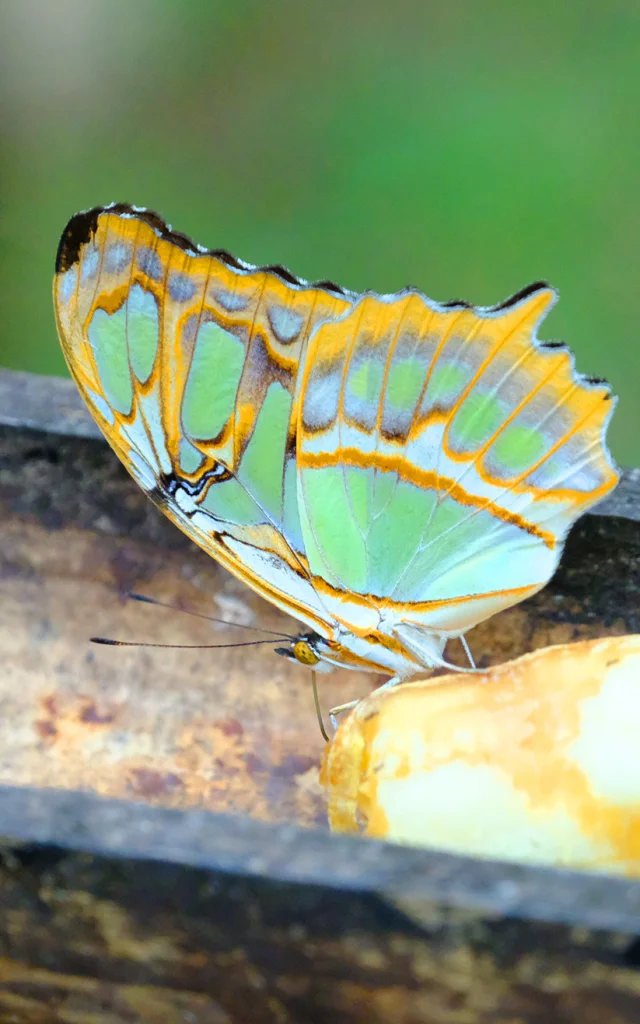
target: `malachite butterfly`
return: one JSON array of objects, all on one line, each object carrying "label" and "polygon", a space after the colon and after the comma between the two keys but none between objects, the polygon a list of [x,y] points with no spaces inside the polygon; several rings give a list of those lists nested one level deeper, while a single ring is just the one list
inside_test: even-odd
[{"label": "malachite butterfly", "polygon": [[577,374],[568,348],[538,341],[536,329],[557,298],[546,284],[534,284],[496,308],[474,308],[462,302],[439,305],[412,288],[393,295],[355,294],[327,282],[311,285],[278,266],[255,268],[221,251],[205,251],[146,210],[119,204],[74,215],[65,229],[58,250],[53,292],[58,330],[68,366],[90,410],[114,450],[141,487],[186,534],[253,589],[307,625],[309,632],[282,652],[317,667],[343,666],[385,673],[397,681],[442,664],[445,641],[543,588],[558,564],[567,532],[577,517],[611,491],[619,478],[604,437],[615,401],[605,383]]}]

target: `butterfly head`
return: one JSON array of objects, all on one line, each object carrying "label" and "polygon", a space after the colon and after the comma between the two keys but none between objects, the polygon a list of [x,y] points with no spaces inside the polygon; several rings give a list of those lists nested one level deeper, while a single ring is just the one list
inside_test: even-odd
[{"label": "butterfly head", "polygon": [[275,652],[289,659],[319,671],[330,671],[333,666],[326,663],[325,658],[329,642],[318,634],[314,633],[305,633],[292,640],[290,646],[276,648]]}]

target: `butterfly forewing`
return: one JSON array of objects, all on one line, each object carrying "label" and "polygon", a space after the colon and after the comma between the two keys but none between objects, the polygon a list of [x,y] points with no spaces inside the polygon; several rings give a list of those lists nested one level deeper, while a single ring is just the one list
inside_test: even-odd
[{"label": "butterfly forewing", "polygon": [[133,476],[186,532],[236,574],[316,628],[323,626],[323,613],[304,564],[297,507],[294,398],[300,354],[315,323],[347,310],[351,301],[345,294],[287,281],[275,271],[246,268],[222,254],[204,253],[165,227],[155,215],[123,206],[76,215],[67,227],[60,244],[54,294],[59,333],[70,370],[99,425]]}]

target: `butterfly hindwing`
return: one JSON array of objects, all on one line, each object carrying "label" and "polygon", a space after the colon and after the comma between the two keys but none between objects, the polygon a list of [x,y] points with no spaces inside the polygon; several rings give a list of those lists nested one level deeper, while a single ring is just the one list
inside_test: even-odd
[{"label": "butterfly hindwing", "polygon": [[613,407],[608,387],[575,374],[571,355],[564,346],[545,346],[536,339],[536,327],[555,300],[555,292],[540,284],[495,309],[474,309],[461,304],[443,308],[414,292],[387,299],[365,295],[341,318],[320,325],[311,339],[302,374],[298,448],[300,516],[310,568],[325,580],[329,604],[337,609],[348,592],[356,604],[400,621],[417,623],[439,632],[457,633],[541,588],[555,571],[567,531],[575,519],[615,485],[617,475],[602,439]]}]

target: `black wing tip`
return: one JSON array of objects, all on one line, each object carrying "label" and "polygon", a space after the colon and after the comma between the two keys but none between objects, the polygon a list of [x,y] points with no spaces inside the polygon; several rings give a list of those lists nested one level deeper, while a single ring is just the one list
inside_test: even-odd
[{"label": "black wing tip", "polygon": [[56,256],[55,269],[56,273],[62,273],[68,270],[78,262],[80,250],[93,236],[97,228],[98,219],[104,208],[100,207],[95,207],[89,210],[80,212],[71,217],[62,234]]},{"label": "black wing tip", "polygon": [[95,207],[90,210],[77,213],[69,221],[63,232],[59,245],[56,260],[56,273],[67,271],[78,261],[81,247],[88,242],[95,233],[99,218],[104,213],[135,218],[151,227],[161,239],[168,241],[190,255],[215,257],[235,271],[263,272],[272,273],[286,283],[298,287],[320,288],[345,297],[351,293],[332,281],[308,282],[300,279],[282,265],[253,266],[234,256],[225,249],[208,249],[197,244],[188,235],[173,230],[157,212],[125,203],[114,203],[108,206]]},{"label": "black wing tip", "polygon": [[58,248],[56,260],[56,273],[63,272],[71,268],[79,259],[80,249],[91,240],[97,229],[100,216],[104,213],[136,218],[149,225],[161,238],[169,240],[186,251],[195,252],[199,249],[187,236],[177,232],[173,232],[160,215],[152,211],[125,203],[114,203],[107,206],[97,206],[91,209],[77,213],[71,217],[62,234]]}]

